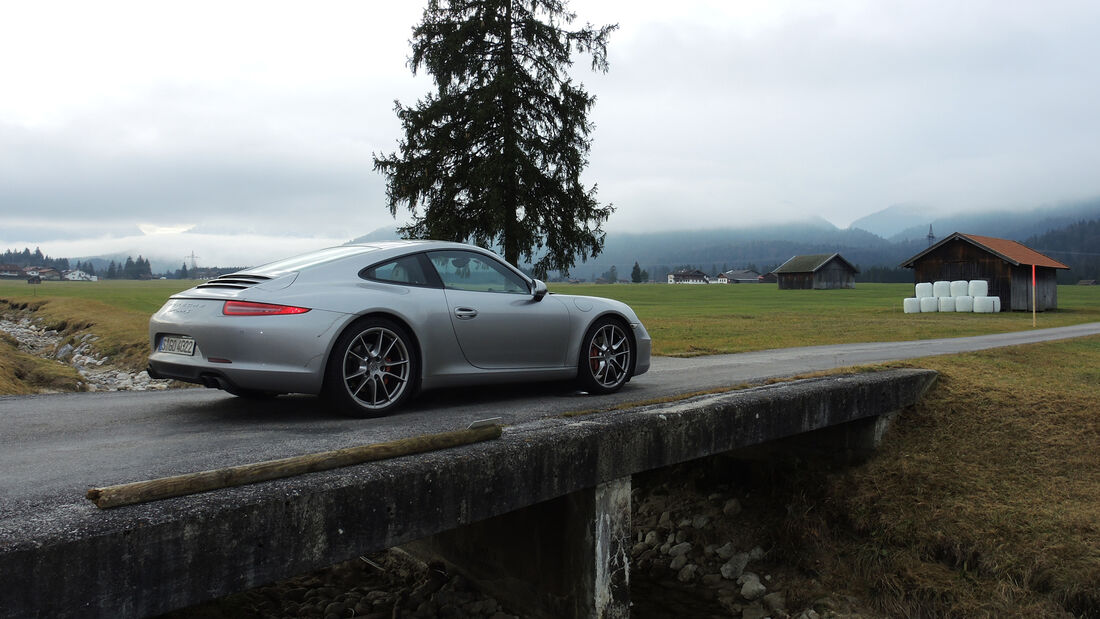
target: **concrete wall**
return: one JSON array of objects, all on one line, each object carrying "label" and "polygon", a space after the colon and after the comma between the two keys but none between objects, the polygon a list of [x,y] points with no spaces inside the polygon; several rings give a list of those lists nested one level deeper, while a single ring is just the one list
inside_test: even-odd
[{"label": "concrete wall", "polygon": [[[616,411],[576,418],[550,418],[506,428],[500,440],[481,444],[102,512],[91,507],[55,513],[46,521],[27,514],[26,524],[0,540],[0,617],[137,617],[154,615],[346,560],[361,554],[400,545],[579,492],[595,492],[602,485],[612,493],[602,499],[592,496],[592,512],[606,512],[614,494],[614,482],[639,472],[903,409],[915,403],[935,379],[934,371],[898,370],[781,384],[626,411]],[[613,610],[622,605],[613,598],[606,608]]]}]

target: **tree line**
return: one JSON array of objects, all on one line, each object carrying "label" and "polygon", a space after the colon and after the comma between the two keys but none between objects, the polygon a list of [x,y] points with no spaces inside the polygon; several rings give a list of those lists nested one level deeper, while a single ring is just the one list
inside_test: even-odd
[{"label": "tree line", "polygon": [[5,264],[10,264],[22,267],[49,267],[61,271],[70,269],[70,261],[66,258],[62,258],[56,259],[42,253],[43,252],[37,246],[33,253],[26,247],[22,251],[6,250],[0,257],[0,263]]},{"label": "tree line", "polygon": [[132,279],[136,280],[145,279],[152,279],[152,275],[150,261],[139,255],[136,260],[129,256],[121,264],[111,260],[104,276],[105,279]]},{"label": "tree line", "polygon": [[1069,271],[1058,269],[1057,274],[1057,284],[1074,284],[1081,280],[1100,280],[1100,220],[1082,220],[1068,226],[1028,238],[1023,244],[1061,262],[1070,267]]}]

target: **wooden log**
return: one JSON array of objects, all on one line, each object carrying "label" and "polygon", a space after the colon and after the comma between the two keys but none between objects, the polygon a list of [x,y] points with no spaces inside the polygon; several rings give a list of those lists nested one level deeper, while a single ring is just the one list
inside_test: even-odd
[{"label": "wooden log", "polygon": [[502,426],[494,424],[462,430],[446,432],[391,441],[226,468],[90,489],[86,492],[86,498],[94,502],[98,508],[104,509],[282,478],[357,464],[438,450],[495,439],[501,436]]}]

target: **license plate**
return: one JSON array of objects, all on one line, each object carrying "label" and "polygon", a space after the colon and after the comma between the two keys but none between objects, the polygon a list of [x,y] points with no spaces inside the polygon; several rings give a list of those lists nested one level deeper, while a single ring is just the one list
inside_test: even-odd
[{"label": "license plate", "polygon": [[195,342],[193,338],[181,336],[165,336],[161,338],[158,348],[158,352],[192,356],[194,354]]}]

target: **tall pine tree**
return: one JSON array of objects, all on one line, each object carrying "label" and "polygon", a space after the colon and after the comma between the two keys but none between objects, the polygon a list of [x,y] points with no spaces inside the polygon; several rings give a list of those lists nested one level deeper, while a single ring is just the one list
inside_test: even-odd
[{"label": "tall pine tree", "polygon": [[414,220],[400,230],[405,237],[468,241],[485,246],[499,246],[508,262],[534,261],[534,272],[542,277],[550,269],[567,273],[579,254],[582,261],[601,252],[606,237],[601,227],[613,210],[612,205],[602,206],[596,200],[597,187],[584,188],[579,177],[587,163],[593,125],[586,118],[596,99],[568,76],[574,52],[590,54],[593,70],[607,72],[606,43],[616,25],[568,30],[576,15],[567,11],[565,0],[430,0],[419,25],[414,30],[409,64],[414,74],[422,69],[432,75],[437,89],[409,108],[397,103],[395,109],[406,133],[397,153],[374,157],[375,169],[387,176],[387,197],[390,213],[396,217],[399,205],[406,204]]}]

